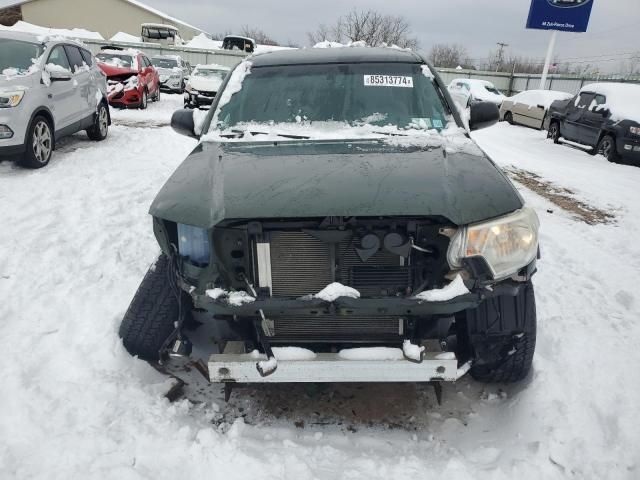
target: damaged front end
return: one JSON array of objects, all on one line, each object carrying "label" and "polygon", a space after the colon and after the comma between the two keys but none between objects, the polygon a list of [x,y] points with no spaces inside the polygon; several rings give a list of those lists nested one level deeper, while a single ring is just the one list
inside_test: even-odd
[{"label": "damaged front end", "polygon": [[107,80],[107,98],[110,105],[123,107],[135,105],[139,105],[142,101],[138,73],[132,73],[109,76]]},{"label": "damaged front end", "polygon": [[[472,359],[460,337],[467,338],[466,312],[478,308],[482,303],[503,296],[515,296],[535,271],[537,244],[537,224],[531,242],[535,242],[535,250],[517,259],[526,263],[509,273],[502,263],[488,263],[486,247],[490,240],[477,226],[459,228],[443,217],[336,217],[292,219],[226,220],[209,230],[154,218],[154,230],[162,248],[176,263],[176,285],[190,301],[192,323],[207,331],[207,339],[200,349],[212,353],[208,361],[208,380],[219,382],[452,381],[467,370]],[[199,331],[185,328],[177,333],[175,344],[166,346],[176,357],[188,352],[183,349]],[[303,358],[278,357],[278,350],[296,347],[311,353]],[[396,352],[395,360],[379,357],[380,348]],[[342,353],[352,349],[361,353],[347,359]],[[468,259],[460,249],[477,249]],[[407,344],[420,354],[407,354]],[[501,227],[492,224],[493,234]],[[499,248],[510,248],[503,242]]]}]

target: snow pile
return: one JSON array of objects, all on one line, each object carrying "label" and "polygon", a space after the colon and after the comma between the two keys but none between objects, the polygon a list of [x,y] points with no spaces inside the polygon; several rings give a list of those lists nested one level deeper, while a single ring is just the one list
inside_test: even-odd
[{"label": "snow pile", "polygon": [[416,300],[431,302],[442,302],[451,300],[459,296],[465,295],[470,293],[465,285],[461,276],[457,275],[453,281],[443,288],[422,292],[413,297]]},{"label": "snow pile", "polygon": [[410,340],[404,340],[403,345],[403,355],[407,358],[414,361],[422,361],[422,355],[426,348],[427,347],[423,346],[412,344]]},{"label": "snow pile", "polygon": [[99,40],[104,40],[100,33],[79,28],[67,29],[46,28],[23,21],[19,21],[11,27],[5,27],[0,25],[0,29],[34,34],[44,37],[62,37],[76,39]]},{"label": "snow pile", "polygon": [[360,294],[357,290],[347,286],[345,286],[338,282],[334,282],[326,287],[320,292],[312,297],[313,298],[318,299],[329,302],[332,302],[339,298],[344,297],[353,298],[355,299],[360,298]]},{"label": "snow pile", "polygon": [[561,100],[567,100],[573,97],[573,95],[565,92],[542,90],[527,90],[508,98],[508,100],[529,106],[529,108],[541,106],[545,109],[548,109],[554,101]]},{"label": "snow pile", "polygon": [[226,300],[227,303],[232,306],[240,306],[246,304],[255,302],[256,299],[248,294],[247,292],[241,291],[235,291],[231,292],[218,288],[213,288],[215,289],[210,289],[205,292],[207,296],[215,300]]},{"label": "snow pile", "polygon": [[361,361],[395,361],[404,360],[404,354],[402,349],[386,347],[364,347],[362,348],[344,349],[339,352],[339,357],[344,360]]},{"label": "snow pile", "polygon": [[138,37],[125,32],[119,32],[110,38],[110,41],[118,42],[133,43],[142,43],[141,37]]},{"label": "snow pile", "polygon": [[191,39],[185,46],[189,48],[206,49],[211,50],[222,49],[222,41],[214,40],[210,39],[206,34],[202,33]]},{"label": "snow pile", "polygon": [[606,103],[602,105],[598,105],[598,110],[608,109],[611,113],[611,119],[614,121],[631,120],[640,123],[640,85],[617,83],[597,83],[584,86],[580,92],[594,92],[606,96]]}]

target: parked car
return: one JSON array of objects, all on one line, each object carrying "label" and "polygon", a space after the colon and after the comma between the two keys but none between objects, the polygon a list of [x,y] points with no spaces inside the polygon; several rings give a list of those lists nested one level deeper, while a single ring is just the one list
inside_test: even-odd
[{"label": "parked car", "polygon": [[174,26],[166,24],[150,23],[143,23],[141,26],[141,36],[142,42],[147,42],[170,46],[180,46],[184,43],[178,28]]},{"label": "parked car", "polygon": [[4,31],[0,32],[0,156],[17,157],[22,165],[29,168],[41,168],[48,164],[59,140],[63,137],[84,130],[92,140],[100,141],[107,138],[110,116],[107,100],[106,78],[97,67],[91,52],[82,45],[70,40],[45,38],[35,35]]},{"label": "parked car", "polygon": [[183,93],[185,88],[186,83],[191,73],[191,67],[189,63],[183,60],[180,56],[174,55],[166,55],[162,56],[155,56],[151,57],[151,62],[159,73],[160,77],[160,90],[178,93]]},{"label": "parked car", "polygon": [[448,90],[454,100],[458,102],[461,107],[468,108],[473,102],[490,102],[499,106],[507,97],[497,90],[491,82],[477,79],[462,79],[454,79],[449,85]]},{"label": "parked car", "polygon": [[511,124],[518,124],[540,129],[547,129],[549,121],[548,116],[548,110],[552,103],[557,100],[566,100],[574,97],[573,95],[564,92],[543,90],[529,90],[517,94],[504,100],[501,105],[500,110],[500,119]]},{"label": "parked car", "polygon": [[131,49],[119,49],[107,48],[100,51],[96,56],[100,68],[108,78],[108,96],[109,104],[115,107],[126,108],[135,108],[146,109],[149,100],[160,101],[160,77],[158,72],[146,55],[139,51]]},{"label": "parked car", "polygon": [[211,105],[218,91],[231,68],[219,65],[198,65],[193,71],[191,76],[185,88],[184,101],[185,108],[198,108]]},{"label": "parked car", "polygon": [[611,162],[622,160],[640,163],[640,85],[616,83],[597,83],[584,86],[578,95],[568,100],[554,102],[550,108],[550,121],[548,136],[559,144],[561,138],[591,147],[591,154],[601,153]]},{"label": "parked car", "polygon": [[[144,278],[119,328],[125,346],[131,354],[155,362],[162,358],[167,368],[205,356],[209,380],[231,386],[234,382],[453,381],[469,369],[475,378],[489,382],[513,382],[523,379],[530,370],[535,347],[536,315],[533,283],[538,253],[538,220],[503,173],[473,141],[437,72],[417,53],[393,48],[351,48],[287,50],[264,54],[241,63],[230,73],[205,118],[183,109],[173,114],[172,125],[177,132],[203,140],[162,188],[151,207],[155,234],[163,253]],[[492,103],[472,103],[470,110],[470,129],[478,129],[497,123],[499,113]]]}]

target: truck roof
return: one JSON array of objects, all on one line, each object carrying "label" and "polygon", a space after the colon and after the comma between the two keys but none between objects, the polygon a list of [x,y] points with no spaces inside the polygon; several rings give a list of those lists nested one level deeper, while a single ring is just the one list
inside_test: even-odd
[{"label": "truck roof", "polygon": [[250,58],[254,67],[260,67],[284,65],[326,64],[337,63],[426,63],[420,55],[412,51],[394,48],[380,47],[340,47],[336,48],[321,48],[299,49],[282,50],[259,54]]}]

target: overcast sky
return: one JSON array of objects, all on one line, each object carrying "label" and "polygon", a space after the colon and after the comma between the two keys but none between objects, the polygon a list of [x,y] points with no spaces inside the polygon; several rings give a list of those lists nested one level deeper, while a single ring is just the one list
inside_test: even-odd
[{"label": "overcast sky", "polygon": [[[531,0],[318,0],[310,1],[288,0],[179,0],[141,0],[148,4],[182,20],[193,24],[211,33],[239,30],[242,25],[257,26],[279,42],[293,42],[303,45],[307,44],[306,32],[315,29],[320,23],[331,24],[340,16],[352,9],[374,9],[384,13],[404,16],[408,20],[425,53],[436,43],[458,43],[464,45],[476,62],[486,58],[491,50],[496,50],[496,42],[509,43],[509,53],[544,60],[550,32],[524,29]],[[621,61],[629,56],[619,54],[640,51],[638,31],[640,27],[640,0],[593,0],[594,4],[589,31],[584,34],[559,33],[556,54],[561,61],[599,63],[603,71],[616,71]],[[16,0],[0,0],[0,6],[12,3]]]},{"label": "overcast sky", "polygon": [[[258,27],[280,42],[292,41],[302,44],[307,44],[306,32],[322,23],[331,24],[336,18],[353,8],[364,9],[371,8],[382,12],[406,17],[425,52],[435,43],[459,43],[465,45],[474,59],[486,58],[489,51],[496,48],[496,42],[507,42],[512,53],[544,59],[550,33],[524,29],[531,0],[353,0],[349,1],[339,0],[302,1],[288,0],[267,1],[261,0],[226,1],[196,0],[143,0],[148,4],[210,32],[236,31],[244,24]],[[615,69],[623,56],[612,55],[640,50],[638,31],[640,27],[640,0],[593,0],[594,4],[589,31],[585,34],[559,33],[556,51],[560,58],[570,58],[575,61],[611,60],[600,65]]]}]

